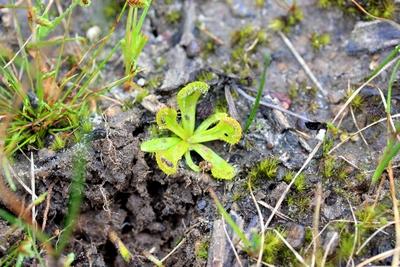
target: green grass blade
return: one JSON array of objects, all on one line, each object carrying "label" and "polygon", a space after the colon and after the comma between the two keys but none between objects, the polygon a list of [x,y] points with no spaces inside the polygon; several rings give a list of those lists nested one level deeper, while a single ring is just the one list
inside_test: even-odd
[{"label": "green grass blade", "polygon": [[209,191],[210,195],[214,201],[220,214],[232,229],[234,232],[240,239],[243,243],[246,249],[247,248],[251,248],[251,243],[244,233],[224,208],[222,204],[220,202],[214,191],[210,190]]},{"label": "green grass blade", "polygon": [[257,112],[259,108],[262,95],[266,80],[266,75],[267,69],[270,64],[271,60],[271,57],[269,53],[268,53],[264,55],[264,65],[262,75],[260,81],[259,87],[257,93],[256,99],[250,114],[246,122],[244,132],[247,132],[249,128],[254,120]]},{"label": "green grass blade", "polygon": [[398,70],[400,66],[400,60],[399,58],[394,66],[389,80],[387,96],[387,108],[386,112],[389,116],[391,113],[391,103],[392,89],[394,81],[398,78],[397,77]]},{"label": "green grass blade", "polygon": [[[61,235],[55,253],[56,256],[60,256],[64,249],[68,244],[72,235],[76,221],[80,211],[80,206],[82,202],[84,191],[86,172],[86,147],[81,147],[74,156],[73,163],[73,173],[72,182],[70,188],[69,199],[68,212],[65,219],[65,227]],[[85,144],[77,144],[80,145],[85,146]]]}]

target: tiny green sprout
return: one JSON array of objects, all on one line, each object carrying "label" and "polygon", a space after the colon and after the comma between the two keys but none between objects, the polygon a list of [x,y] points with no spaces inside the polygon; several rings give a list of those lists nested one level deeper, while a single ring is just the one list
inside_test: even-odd
[{"label": "tiny green sprout", "polygon": [[238,143],[242,134],[242,130],[240,124],[234,119],[230,117],[225,113],[216,113],[205,119],[195,130],[196,114],[196,108],[197,102],[201,95],[206,93],[210,87],[206,83],[197,81],[189,84],[179,91],[177,98],[177,102],[181,115],[181,121],[177,120],[178,113],[175,109],[168,107],[163,108],[159,110],[156,116],[156,122],[161,129],[167,129],[173,133],[174,136],[151,139],[141,144],[141,150],[145,152],[155,152],[157,163],[161,170],[168,175],[176,173],[178,161],[184,156],[187,164],[193,171],[200,172],[201,168],[194,163],[191,156],[191,151],[194,151],[202,157],[210,165],[212,175],[216,178],[231,180],[235,175],[235,169],[228,163],[209,148],[201,143],[217,140],[222,140],[232,145]]},{"label": "tiny green sprout", "polygon": [[323,47],[331,43],[331,38],[329,34],[327,33],[319,34],[315,32],[313,32],[310,37],[312,48],[313,46],[314,50],[319,50]]},{"label": "tiny green sprout", "polygon": [[206,241],[195,242],[195,252],[196,258],[200,259],[201,260],[207,260],[208,258],[208,253],[209,243],[210,242]]},{"label": "tiny green sprout", "polygon": [[[294,183],[294,188],[295,186],[296,191],[301,192],[305,190],[306,188],[306,181],[305,176],[302,172],[301,174],[299,174]],[[295,176],[295,172],[291,171],[290,171],[286,173],[283,179],[286,183],[290,183],[293,179]]]}]

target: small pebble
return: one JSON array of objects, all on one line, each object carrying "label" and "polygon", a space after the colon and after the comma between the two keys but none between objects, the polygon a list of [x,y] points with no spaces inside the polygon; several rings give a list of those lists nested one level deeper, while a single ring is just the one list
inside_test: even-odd
[{"label": "small pebble", "polygon": [[136,84],[142,87],[146,84],[146,80],[143,78],[139,78],[141,79],[138,79],[136,83],[138,83]]},{"label": "small pebble", "polygon": [[293,223],[289,225],[287,233],[287,242],[295,249],[301,247],[304,242],[305,238],[305,229],[303,225]]},{"label": "small pebble", "polygon": [[201,211],[202,211],[206,208],[207,204],[207,202],[203,199],[202,199],[198,201],[197,204],[197,209]]},{"label": "small pebble", "polygon": [[98,40],[100,36],[101,30],[99,26],[96,25],[91,27],[87,30],[86,35],[87,39],[89,39],[89,41],[93,43],[94,42]]},{"label": "small pebble", "polygon": [[199,55],[201,51],[201,47],[196,39],[190,41],[186,48],[186,53],[189,58],[193,58],[198,56]]}]

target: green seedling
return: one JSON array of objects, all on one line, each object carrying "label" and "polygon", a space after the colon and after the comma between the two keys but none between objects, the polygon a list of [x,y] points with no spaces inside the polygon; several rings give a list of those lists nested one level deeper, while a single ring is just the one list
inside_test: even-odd
[{"label": "green seedling", "polygon": [[225,113],[216,113],[212,115],[205,120],[195,129],[196,115],[196,108],[197,102],[201,95],[206,93],[210,87],[206,83],[202,82],[192,82],[179,91],[177,97],[177,101],[181,115],[181,119],[178,123],[177,116],[177,112],[174,108],[167,107],[160,109],[156,116],[156,122],[161,129],[167,129],[173,133],[173,136],[153,139],[144,142],[141,146],[142,151],[155,153],[157,163],[161,170],[168,175],[176,173],[178,161],[184,156],[187,164],[193,171],[200,172],[201,168],[193,162],[191,155],[191,151],[195,151],[207,162],[212,174],[215,178],[226,179],[232,179],[235,175],[235,169],[228,163],[209,148],[201,143],[217,140],[222,140],[232,145],[238,143],[241,137],[242,132],[240,124],[234,119],[230,117]]},{"label": "green seedling", "polygon": [[[302,172],[301,174],[299,174],[294,183],[294,188],[295,186],[296,191],[301,192],[305,190],[306,188],[306,181],[305,176]],[[290,183],[293,179],[294,178],[296,173],[292,171],[290,171],[286,173],[283,179],[286,183]]]},{"label": "green seedling", "polygon": [[209,242],[207,241],[200,241],[195,244],[195,254],[197,259],[202,260],[207,260],[208,258],[208,254]]},{"label": "green seedling", "polygon": [[270,24],[269,23],[269,28],[275,31],[282,31],[288,33],[290,32],[291,28],[298,24],[303,20],[304,16],[304,14],[301,8],[294,2],[289,8],[287,14],[278,18],[272,20]]},{"label": "green seedling", "polygon": [[[151,0],[131,0],[127,2],[129,6],[125,32],[125,36],[123,40],[121,40],[122,52],[124,63],[126,76],[133,76],[137,71],[137,61],[140,55],[148,40],[148,38],[143,34],[142,29],[143,24],[146,17],[149,9],[151,5]],[[143,9],[139,19],[138,20],[138,15],[139,9]]]},{"label": "green seedling", "polygon": [[311,44],[314,49],[315,50],[319,50],[323,47],[331,43],[331,38],[329,34],[327,33],[319,34],[315,32],[312,32],[310,40],[311,40]]}]

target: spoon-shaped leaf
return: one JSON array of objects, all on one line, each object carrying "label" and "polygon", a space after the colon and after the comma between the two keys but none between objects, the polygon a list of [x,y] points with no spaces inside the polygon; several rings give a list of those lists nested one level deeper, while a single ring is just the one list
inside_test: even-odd
[{"label": "spoon-shaped leaf", "polygon": [[191,143],[201,143],[216,140],[221,140],[226,142],[230,144],[235,144],[239,141],[241,137],[242,131],[240,124],[234,119],[229,117],[225,117],[220,120],[217,125],[209,129],[197,132],[191,137],[187,140]]},{"label": "spoon-shaped leaf", "polygon": [[201,144],[193,144],[190,148],[197,152],[201,157],[212,165],[211,170],[212,175],[216,178],[225,179],[231,180],[235,175],[235,169],[228,163],[218,155],[212,150],[209,148]]},{"label": "spoon-shaped leaf", "polygon": [[196,108],[197,102],[200,96],[208,91],[209,87],[206,83],[197,81],[191,83],[187,85],[182,89],[179,92],[177,96],[177,101],[179,108],[181,112],[182,122],[183,127],[190,135],[193,134],[195,126]]},{"label": "spoon-shaped leaf", "polygon": [[195,133],[196,134],[203,131],[208,129],[209,127],[218,122],[222,119],[228,117],[228,114],[224,113],[216,113],[210,116],[206,119],[196,128]]},{"label": "spoon-shaped leaf", "polygon": [[174,146],[179,143],[181,139],[177,137],[164,137],[162,138],[157,138],[146,141],[141,144],[141,150],[145,152],[155,152],[169,149],[170,147]]},{"label": "spoon-shaped leaf", "polygon": [[184,154],[188,151],[189,145],[186,141],[181,140],[179,143],[174,146],[173,146],[166,150],[156,152],[156,160],[158,165],[162,171],[168,175],[170,175],[176,173],[177,168],[177,164]]},{"label": "spoon-shaped leaf", "polygon": [[188,133],[181,126],[177,121],[177,113],[174,109],[167,107],[163,108],[161,108],[157,113],[156,117],[156,121],[160,128],[168,129],[177,135],[182,139],[186,139],[188,137]]}]

